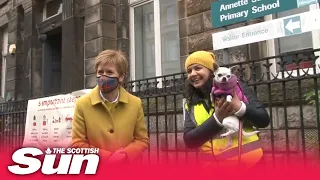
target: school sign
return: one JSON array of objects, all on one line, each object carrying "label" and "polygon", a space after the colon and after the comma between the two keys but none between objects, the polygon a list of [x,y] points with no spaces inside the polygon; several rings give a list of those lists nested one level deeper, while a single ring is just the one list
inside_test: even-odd
[{"label": "school sign", "polygon": [[265,15],[274,14],[279,12],[297,8],[320,2],[320,0],[220,0],[212,3],[211,5],[212,27],[215,28],[245,21],[265,16]]}]

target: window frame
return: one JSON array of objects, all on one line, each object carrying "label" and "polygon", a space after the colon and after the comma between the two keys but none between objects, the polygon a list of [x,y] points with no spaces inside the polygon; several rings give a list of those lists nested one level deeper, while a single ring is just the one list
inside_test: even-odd
[{"label": "window frame", "polygon": [[[130,30],[131,28],[130,35],[130,57],[131,61],[130,72],[130,76],[131,80],[136,80],[136,71],[135,50],[135,34],[134,27],[135,29],[134,17],[135,19],[134,12],[135,8],[142,6],[149,3],[154,3],[153,8],[154,11],[153,16],[154,26],[154,30],[155,58],[155,76],[157,77],[162,75],[162,65],[161,61],[162,57],[161,50],[161,30],[160,25],[161,27],[160,20],[160,0],[149,0],[145,1],[140,1],[133,4],[130,4],[130,12],[129,10],[130,16]],[[162,83],[160,80],[159,84],[160,88]]]},{"label": "window frame", "polygon": [[6,96],[6,82],[7,68],[6,63],[8,52],[9,47],[8,40],[9,36],[7,23],[6,25],[2,26],[2,40],[3,42],[1,43],[2,47],[2,55],[1,62],[2,60],[1,75],[1,98],[6,99],[5,94]]},{"label": "window frame", "polygon": [[[300,73],[300,75],[304,75],[306,71],[310,75],[319,74],[320,70],[318,67],[320,63],[320,58],[318,58],[315,63],[316,63],[316,72],[314,72],[313,66],[312,68],[308,68],[300,69],[298,74],[298,70],[285,70],[284,73],[284,77],[282,77],[282,74],[277,66],[277,60],[275,59],[271,59],[270,58],[269,63],[273,63],[272,64],[270,68],[270,79],[278,78],[279,79],[290,77],[297,77]],[[267,53],[267,57],[273,57],[271,56],[281,55],[280,52],[280,47],[276,48],[277,44],[279,47],[279,38],[276,39],[266,40]],[[312,45],[313,43],[312,49],[319,49],[320,47],[320,30],[317,30],[309,32],[312,34]],[[320,9],[318,3],[310,5],[309,6],[309,11]],[[265,22],[266,21],[275,19],[273,15],[268,15],[264,17]],[[315,56],[319,56],[320,52],[314,52]],[[278,76],[275,75],[279,74],[278,75]],[[301,50],[296,50],[299,51]]]},{"label": "window frame", "polygon": [[59,13],[59,9],[57,13],[58,14],[53,15],[49,17],[47,17],[47,4],[52,1],[55,1],[53,0],[45,0],[43,8],[43,20],[42,20],[43,22],[54,17],[59,15],[62,14],[63,8],[63,1],[61,1],[60,7],[61,5],[61,10]]}]

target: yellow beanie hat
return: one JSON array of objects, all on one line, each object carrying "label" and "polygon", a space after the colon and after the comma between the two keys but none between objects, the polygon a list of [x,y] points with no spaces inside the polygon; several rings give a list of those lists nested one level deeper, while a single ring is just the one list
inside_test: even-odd
[{"label": "yellow beanie hat", "polygon": [[190,65],[195,64],[199,64],[213,71],[213,64],[216,63],[215,59],[215,55],[213,53],[205,51],[197,51],[189,55],[185,62],[185,70],[187,73],[187,69]]}]

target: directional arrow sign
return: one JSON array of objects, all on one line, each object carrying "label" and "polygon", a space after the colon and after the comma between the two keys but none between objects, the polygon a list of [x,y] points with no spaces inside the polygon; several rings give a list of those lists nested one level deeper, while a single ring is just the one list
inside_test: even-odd
[{"label": "directional arrow sign", "polygon": [[301,27],[301,25],[300,16],[297,16],[293,17],[284,19],[285,30],[285,34],[286,36],[291,35],[298,34],[302,32]]},{"label": "directional arrow sign", "polygon": [[301,21],[293,22],[292,19],[290,19],[290,20],[285,27],[285,29],[289,30],[292,34],[294,32],[292,31],[299,28],[300,29],[301,29],[300,22]]},{"label": "directional arrow sign", "polygon": [[282,37],[287,36],[295,35],[315,30],[320,29],[320,9],[310,11],[303,13],[273,20],[242,27],[212,34],[213,44],[213,49],[216,50],[248,44]]}]

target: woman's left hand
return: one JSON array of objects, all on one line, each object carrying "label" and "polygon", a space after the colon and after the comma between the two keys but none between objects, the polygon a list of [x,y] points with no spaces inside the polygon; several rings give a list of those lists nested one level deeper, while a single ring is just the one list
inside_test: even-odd
[{"label": "woman's left hand", "polygon": [[121,163],[125,160],[126,156],[125,152],[124,151],[122,147],[121,149],[120,149],[115,152],[109,157],[108,162],[111,163],[116,164]]}]

